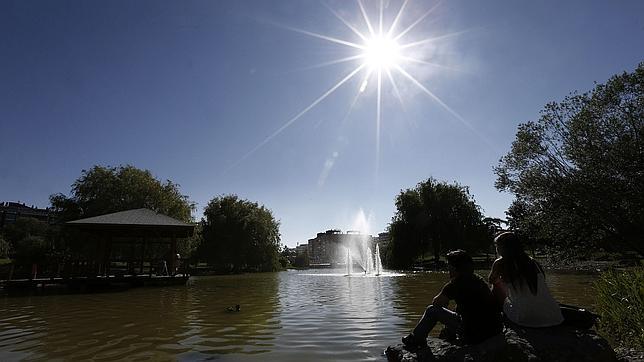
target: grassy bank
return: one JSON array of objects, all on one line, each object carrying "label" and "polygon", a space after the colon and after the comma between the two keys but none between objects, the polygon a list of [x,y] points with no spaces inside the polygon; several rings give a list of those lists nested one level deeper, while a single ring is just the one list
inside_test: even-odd
[{"label": "grassy bank", "polygon": [[602,273],[595,285],[597,296],[597,312],[602,316],[599,327],[599,332],[615,346],[644,350],[644,267],[641,266],[625,270],[612,270]]}]

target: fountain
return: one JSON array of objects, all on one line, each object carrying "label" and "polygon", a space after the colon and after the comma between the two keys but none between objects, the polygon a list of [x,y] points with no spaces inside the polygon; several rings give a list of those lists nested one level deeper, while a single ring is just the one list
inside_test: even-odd
[{"label": "fountain", "polygon": [[362,269],[365,276],[379,276],[383,273],[382,264],[380,257],[380,252],[379,247],[376,243],[375,255],[370,248],[364,243],[362,253],[356,253],[359,257],[354,259],[351,248],[345,247],[346,251],[346,256],[345,260],[346,264],[346,276],[353,276],[353,265],[355,261]]},{"label": "fountain", "polygon": [[376,245],[376,249],[375,258],[376,266],[375,264],[376,270],[376,275],[379,276],[382,272],[382,263],[380,255],[379,245],[377,243]]}]

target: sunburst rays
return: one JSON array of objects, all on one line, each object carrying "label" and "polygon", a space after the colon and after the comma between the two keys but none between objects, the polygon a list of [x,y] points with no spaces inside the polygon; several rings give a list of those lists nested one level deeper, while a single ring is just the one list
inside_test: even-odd
[{"label": "sunburst rays", "polygon": [[[287,26],[279,25],[283,28],[321,40],[353,49],[356,53],[345,57],[328,61],[305,68],[310,69],[324,67],[342,63],[355,62],[359,64],[307,106],[284,123],[242,157],[235,165],[243,161],[280,134],[348,81],[362,73],[363,77],[352,104],[351,108],[370,85],[375,82],[376,100],[375,120],[376,138],[376,147],[375,154],[377,175],[380,161],[380,145],[382,114],[383,91],[384,85],[387,81],[399,103],[404,107],[403,97],[398,86],[396,78],[410,82],[441,107],[471,130],[475,131],[469,123],[404,68],[406,63],[450,69],[449,66],[434,63],[424,59],[419,59],[409,54],[409,50],[463,33],[450,33],[406,42],[402,42],[413,30],[435,11],[439,3],[434,4],[419,17],[413,20],[410,24],[398,31],[408,7],[409,0],[403,0],[391,22],[386,26],[384,3],[378,0],[377,19],[371,19],[362,0],[357,0],[357,6],[362,24],[355,24],[343,17],[339,12],[328,5],[324,5],[348,30],[359,38],[358,42]],[[374,44],[382,48],[374,49]],[[373,59],[381,55],[382,59]]]}]

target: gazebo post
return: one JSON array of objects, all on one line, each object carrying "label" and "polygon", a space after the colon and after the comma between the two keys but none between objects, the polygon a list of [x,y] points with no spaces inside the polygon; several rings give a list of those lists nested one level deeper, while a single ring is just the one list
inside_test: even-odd
[{"label": "gazebo post", "polygon": [[169,274],[173,276],[175,275],[176,267],[176,246],[177,242],[176,240],[176,236],[173,232],[171,240],[171,248],[170,253],[171,251],[170,266],[170,272]]},{"label": "gazebo post", "polygon": [[146,239],[144,235],[142,238],[141,248],[140,261],[140,269],[139,274],[143,274],[144,263],[145,247]]},{"label": "gazebo post", "polygon": [[136,256],[136,244],[131,242],[129,246],[130,250],[128,256],[128,273],[131,275],[135,274]]},{"label": "gazebo post", "polygon": [[104,250],[105,246],[105,237],[100,237],[99,240],[98,245],[93,263],[94,276],[101,276],[103,273]]},{"label": "gazebo post", "polygon": [[107,236],[106,247],[104,259],[104,267],[105,275],[109,277],[111,261],[111,253],[113,238],[111,234]]}]

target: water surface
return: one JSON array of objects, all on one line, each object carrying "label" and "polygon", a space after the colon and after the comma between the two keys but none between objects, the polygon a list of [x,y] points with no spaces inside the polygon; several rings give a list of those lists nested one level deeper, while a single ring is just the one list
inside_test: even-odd
[{"label": "water surface", "polygon": [[[142,288],[112,293],[13,297],[0,294],[0,361],[21,360],[178,360],[185,361],[210,359],[228,361],[272,360],[287,361],[327,361],[384,360],[383,349],[396,342],[414,326],[424,309],[448,278],[445,273],[419,273],[378,277],[343,276],[341,271],[317,270],[226,276],[196,277],[186,286],[158,288]],[[552,292],[562,302],[590,307],[594,302],[591,286],[594,276],[561,274],[547,276]],[[226,307],[241,304],[241,312],[227,312]]]}]

